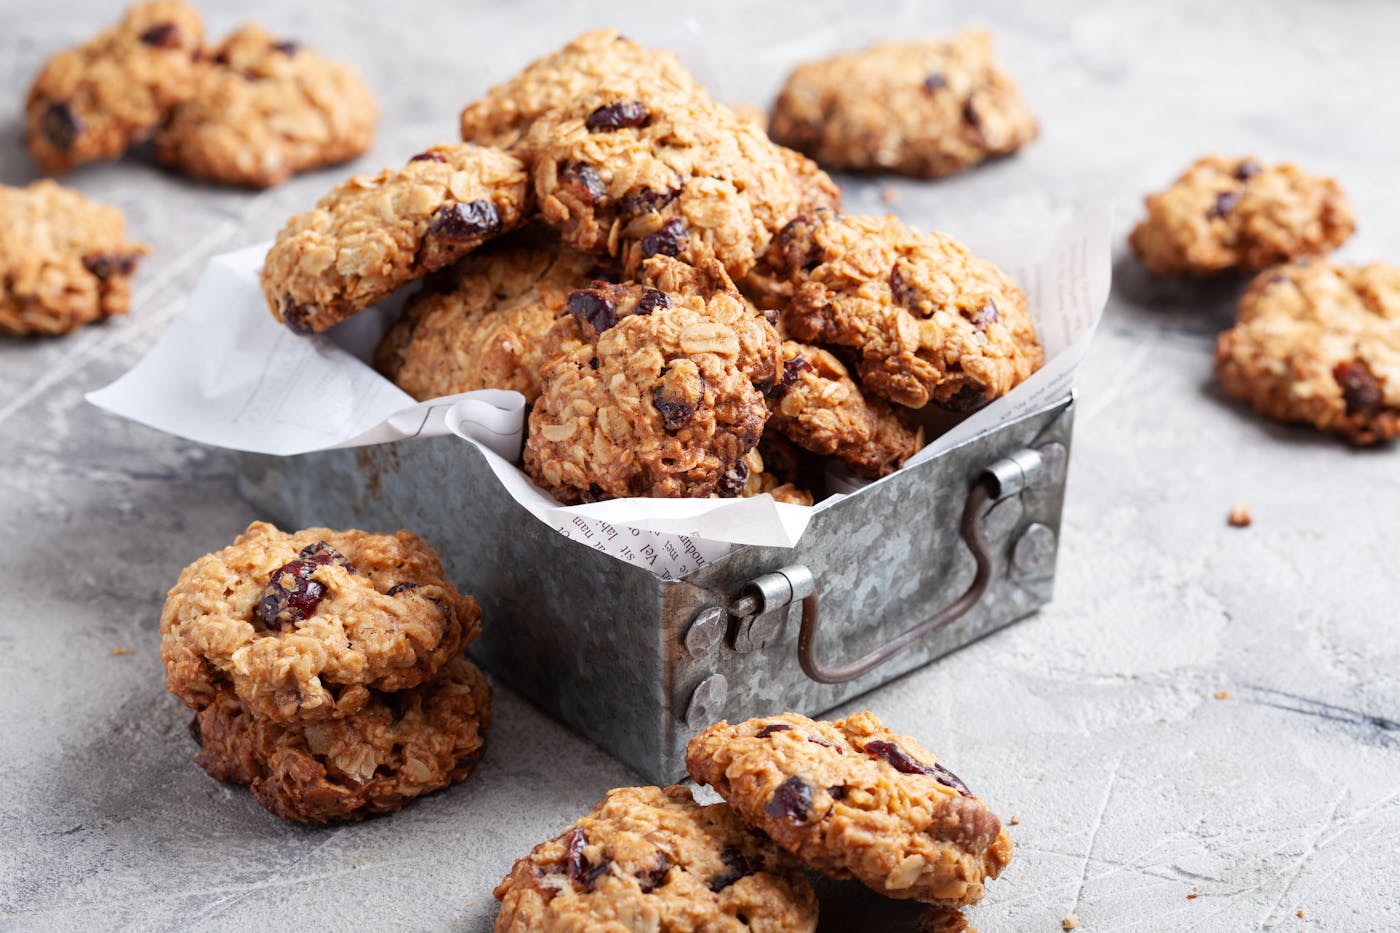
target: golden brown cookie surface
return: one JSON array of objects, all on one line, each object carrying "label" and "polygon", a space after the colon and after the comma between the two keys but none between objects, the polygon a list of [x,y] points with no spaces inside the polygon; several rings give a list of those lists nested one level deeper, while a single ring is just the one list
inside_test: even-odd
[{"label": "golden brown cookie surface", "polygon": [[739,820],[724,804],[698,806],[684,786],[615,788],[600,805],[559,836],[537,846],[529,855],[518,860],[494,892],[501,905],[494,927],[496,933],[643,929],[666,933],[703,930],[715,933],[811,933],[817,925],[817,901],[808,881],[793,860]]}]

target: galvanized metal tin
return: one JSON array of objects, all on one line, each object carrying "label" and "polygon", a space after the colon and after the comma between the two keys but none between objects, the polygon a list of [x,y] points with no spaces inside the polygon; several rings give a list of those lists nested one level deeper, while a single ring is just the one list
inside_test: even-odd
[{"label": "galvanized metal tin", "polygon": [[[410,527],[438,547],[449,575],[481,602],[486,625],[472,652],[489,672],[656,783],[681,777],[685,743],[709,722],[793,710],[816,715],[1025,616],[1051,599],[1073,410],[1071,398],[1017,418],[915,467],[908,467],[816,513],[795,549],[743,547],[681,579],[668,581],[552,531],[501,490],[481,452],[452,436],[287,457],[244,455],[239,491],[268,518],[288,526],[327,525],[389,531]],[[959,528],[970,492],[994,463],[998,472],[984,481],[994,492],[972,518],[988,546],[985,588],[966,612],[858,678],[834,684],[816,682],[798,664],[798,622],[805,568],[821,604],[813,654],[825,663],[837,663],[877,648],[957,600],[969,587],[978,566]],[[749,585],[763,577],[772,611],[748,616],[760,594]],[[763,576],[781,568],[796,568],[787,575]],[[1035,464],[1019,480],[1022,462]]]}]

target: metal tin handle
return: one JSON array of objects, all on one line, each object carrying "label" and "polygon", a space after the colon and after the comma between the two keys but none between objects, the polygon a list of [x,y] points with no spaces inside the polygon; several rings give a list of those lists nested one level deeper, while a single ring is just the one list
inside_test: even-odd
[{"label": "metal tin handle", "polygon": [[992,556],[979,524],[980,511],[987,503],[1008,497],[1035,483],[1045,464],[1039,452],[1028,448],[993,464],[983,471],[970,489],[961,520],[961,535],[976,561],[976,571],[973,581],[963,595],[944,609],[865,656],[844,664],[829,666],[818,660],[816,653],[819,619],[819,594],[814,588],[802,600],[802,618],[798,641],[798,657],[803,671],[814,681],[825,684],[843,683],[860,677],[934,632],[945,627],[967,613],[984,595],[991,577]]}]

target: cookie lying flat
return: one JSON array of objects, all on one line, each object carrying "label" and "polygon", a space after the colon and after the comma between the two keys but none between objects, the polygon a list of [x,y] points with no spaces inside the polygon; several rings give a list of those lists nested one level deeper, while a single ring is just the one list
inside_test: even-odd
[{"label": "cookie lying flat", "polygon": [[881,219],[818,211],[792,220],[776,237],[748,281],[766,304],[783,308],[782,322],[790,336],[801,341],[852,347],[860,352],[858,374],[865,391],[914,409],[931,403],[956,412],[970,411],[1005,394],[1039,368],[1044,358],[1022,290],[991,263],[977,257],[956,241],[939,233],[919,234],[891,216]]},{"label": "cookie lying flat", "polygon": [[983,895],[984,879],[995,878],[1011,859],[1012,845],[998,818],[914,739],[888,731],[871,713],[860,713],[830,724],[789,713],[754,719],[733,726],[721,721],[690,740],[686,755],[687,769],[697,782],[710,785],[749,823],[767,833],[778,845],[829,877],[854,877],[885,896],[953,906],[977,903]]},{"label": "cookie lying flat", "polygon": [[707,259],[717,259],[733,278],[747,273],[774,234],[793,216],[816,207],[835,207],[840,193],[818,168],[803,167],[803,158],[774,145],[757,127],[706,96],[647,86],[638,88],[604,81],[594,92],[578,99],[572,106],[536,121],[517,148],[530,166],[541,213],[574,248],[615,258],[626,274],[634,274],[649,256],[672,256],[694,266]]},{"label": "cookie lying flat", "polygon": [[1129,243],[1147,267],[1157,276],[1209,276],[1233,269],[1258,270],[1289,260],[1326,253],[1340,246],[1355,231],[1355,220],[1347,198],[1333,178],[1309,175],[1290,164],[1268,166],[1252,158],[1230,159],[1213,156],[1200,159],[1164,191],[1145,197],[1148,216],[1131,231]]},{"label": "cookie lying flat", "polygon": [[571,301],[571,311],[582,323],[578,327],[597,334],[543,368],[541,395],[530,414],[524,457],[525,472],[563,503],[633,496],[681,497],[736,496],[741,493],[751,468],[743,460],[756,444],[768,414],[763,397],[741,364],[741,341],[734,329],[708,316],[698,298],[668,295],[638,284],[613,287],[604,302]]},{"label": "cookie lying flat", "polygon": [[218,686],[212,703],[197,714],[192,730],[202,747],[196,762],[215,779],[247,786],[261,805],[281,818],[312,823],[352,820],[400,809],[407,802],[467,778],[477,768],[491,720],[491,691],[485,677],[462,655],[456,656],[424,685],[397,693],[374,693],[362,708],[346,718],[303,726],[280,725],[251,715],[227,685]]},{"label": "cookie lying flat", "polygon": [[444,579],[437,555],[420,538],[404,530],[393,536],[315,528],[288,535],[268,524],[255,521],[231,546],[188,565],[168,595],[161,618],[162,654],[169,691],[198,711],[213,702],[224,684],[230,684],[251,715],[278,722],[305,724],[352,715],[371,701],[371,689],[390,692],[423,684],[480,632],[480,611],[475,601]]},{"label": "cookie lying flat", "polygon": [[372,93],[354,71],[291,42],[280,41],[255,25],[247,25],[224,42],[200,77],[191,99],[177,106],[155,137],[155,153],[161,162],[193,176],[215,182],[256,187],[276,186],[301,171],[346,161],[366,152],[372,141],[378,111]]},{"label": "cookie lying flat", "polygon": [[378,301],[409,282],[452,263],[485,242],[520,225],[526,213],[530,197],[524,165],[516,157],[496,149],[464,144],[434,147],[414,157],[405,167],[351,178],[323,197],[313,210],[293,217],[278,235],[267,256],[260,278],[272,314],[296,332],[321,332]]},{"label": "cookie lying flat", "polygon": [[511,79],[491,88],[481,99],[466,107],[460,115],[461,139],[481,144],[507,147],[516,143],[536,120],[555,111],[570,107],[576,100],[594,91],[604,81],[619,89],[662,88],[689,94],[704,93],[672,53],[647,49],[609,29],[586,32],[558,50],[535,61]]},{"label": "cookie lying flat", "polygon": [[1238,323],[1219,337],[1215,368],[1225,390],[1268,416],[1284,421],[1309,423],[1322,430],[1341,434],[1358,444],[1369,444],[1400,436],[1400,267],[1376,263],[1356,268],[1313,259],[1266,271],[1256,278],[1239,301]]},{"label": "cookie lying flat", "polygon": [[767,428],[778,432],[809,451],[843,460],[855,474],[877,479],[896,470],[922,446],[922,433],[905,411],[877,399],[866,399],[849,375],[845,367],[832,353],[814,346],[788,341],[784,342],[785,378],[766,393],[772,413]]},{"label": "cookie lying flat", "polygon": [[79,47],[55,55],[45,65],[31,87],[25,106],[27,150],[46,174],[59,174],[88,161],[117,158],[132,145],[147,139],[173,106],[189,98],[193,92],[203,38],[203,27],[197,11],[181,2],[159,0],[132,6],[121,23]]},{"label": "cookie lying flat", "polygon": [[967,29],[950,40],[878,44],[867,50],[800,65],[788,78],[774,106],[770,134],[778,142],[803,152],[828,169],[891,172],[920,177],[942,177],[992,157],[1010,154],[1037,137],[1037,124],[1014,81],[992,62],[991,35],[982,29]]},{"label": "cookie lying flat", "polygon": [[724,804],[698,806],[684,786],[613,789],[599,806],[558,837],[541,844],[516,864],[494,892],[501,905],[494,927],[496,933],[609,930],[646,930],[664,933],[685,931],[791,933],[816,929],[818,905],[808,880],[794,861],[757,832],[749,829]]},{"label": "cookie lying flat", "polygon": [[498,240],[445,270],[409,303],[400,321],[388,332],[375,353],[375,367],[416,399],[423,400],[487,387],[519,391],[532,404],[540,394],[540,370],[550,358],[545,351],[545,337],[563,311],[570,295],[599,277],[595,258],[572,250],[545,236],[528,235]]},{"label": "cookie lying flat", "polygon": [[93,202],[79,193],[48,181],[40,181],[21,189],[0,185],[0,335],[65,334],[82,326],[129,310],[130,279],[147,247],[124,238],[124,219],[118,209]]}]

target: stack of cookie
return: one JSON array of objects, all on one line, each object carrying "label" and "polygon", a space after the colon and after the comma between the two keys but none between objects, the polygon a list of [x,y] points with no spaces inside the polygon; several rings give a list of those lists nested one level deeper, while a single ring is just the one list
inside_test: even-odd
[{"label": "stack of cookie", "polygon": [[997,877],[1010,861],[1013,844],[997,816],[915,739],[889,731],[872,713],[859,713],[836,722],[820,722],[790,713],[750,720],[734,726],[721,722],[701,732],[687,747],[686,766],[697,782],[711,785],[726,802],[700,807],[685,787],[616,789],[592,812],[518,861],[494,893],[502,905],[494,927],[497,933],[594,928],[612,921],[632,930],[645,918],[647,929],[813,931],[817,925],[818,903],[800,865],[834,878],[854,878],[887,897],[931,904],[923,928],[949,931],[967,928],[956,908],[980,902],[986,880]]},{"label": "stack of cookie", "polygon": [[231,546],[188,565],[168,595],[161,619],[161,652],[169,690],[197,713],[190,729],[202,747],[196,761],[214,778],[249,787],[260,804],[282,818],[306,822],[350,820],[397,810],[406,802],[468,777],[480,759],[491,718],[490,687],[461,651],[481,630],[478,604],[445,580],[435,552],[407,530],[393,536],[315,528],[287,535],[269,524],[253,523]]},{"label": "stack of cookie", "polygon": [[214,49],[205,49],[202,21],[196,10],[177,0],[158,0],[133,6],[122,21],[86,43],[50,58],[32,85],[26,103],[27,147],[45,173],[58,174],[90,161],[117,158],[133,146],[154,138],[156,158],[167,166],[204,180],[255,187],[277,185],[297,172],[345,161],[364,153],[371,143],[378,112],[371,92],[352,70],[291,42],[278,40],[255,25],[246,25]]},{"label": "stack of cookie", "polygon": [[1379,263],[1353,267],[1319,258],[1343,245],[1357,227],[1350,203],[1335,179],[1308,174],[1292,164],[1269,165],[1257,159],[1210,156],[1198,160],[1166,190],[1146,197],[1147,217],[1132,230],[1129,243],[1153,275],[1205,277],[1231,272],[1258,272],[1239,300],[1237,324],[1218,337],[1215,370],[1225,390],[1270,417],[1343,435],[1356,444],[1371,444],[1400,436],[1400,267]]},{"label": "stack of cookie", "polygon": [[834,458],[859,477],[878,478],[900,467],[922,444],[919,410],[971,411],[1014,388],[1044,361],[1022,291],[997,268],[941,234],[921,234],[894,220],[840,215],[838,188],[811,160],[768,139],[756,124],[714,101],[670,54],[647,50],[609,30],[583,35],[490,91],[460,114],[463,145],[433,146],[401,168],[351,179],[287,225],[268,254],[261,281],[272,313],[299,333],[322,331],[414,280],[428,278],[375,355],[379,369],[419,400],[487,387],[519,390],[531,405],[523,462],[526,473],[563,503],[623,497],[728,497],[766,494],[807,504],[822,492],[823,458]]}]

